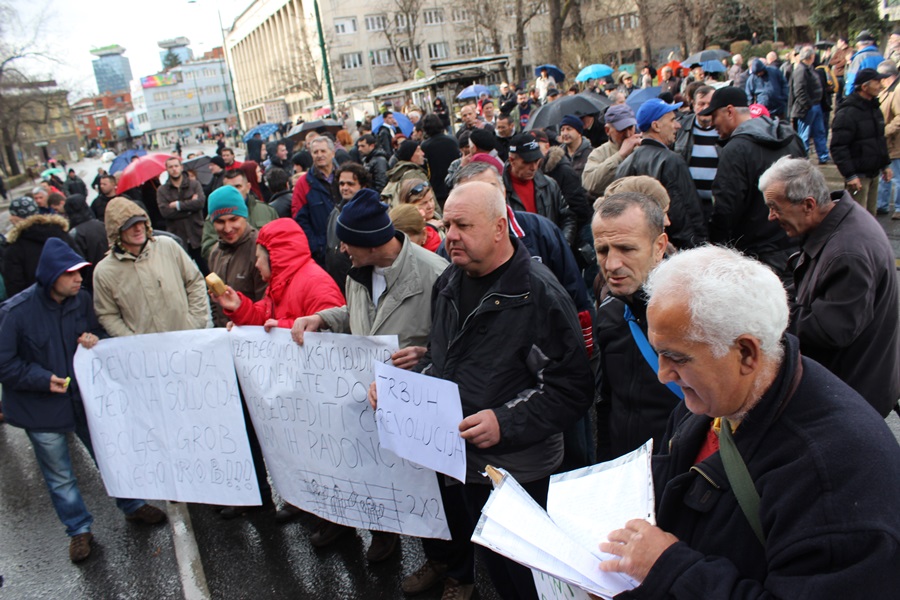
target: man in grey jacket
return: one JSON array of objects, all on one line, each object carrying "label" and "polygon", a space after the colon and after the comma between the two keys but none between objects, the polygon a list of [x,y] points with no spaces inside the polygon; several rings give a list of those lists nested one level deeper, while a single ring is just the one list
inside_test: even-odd
[{"label": "man in grey jacket", "polygon": [[208,274],[208,266],[201,254],[201,241],[204,223],[202,211],[207,201],[200,182],[184,175],[181,160],[177,157],[170,157],[165,163],[168,176],[168,181],[157,189],[157,202],[161,214],[166,220],[167,230],[181,238],[189,254],[204,275]]}]

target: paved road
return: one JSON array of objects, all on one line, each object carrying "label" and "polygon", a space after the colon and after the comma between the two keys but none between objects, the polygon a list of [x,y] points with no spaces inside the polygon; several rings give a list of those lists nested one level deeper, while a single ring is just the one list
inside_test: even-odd
[{"label": "paved road", "polygon": [[[300,598],[309,599],[356,598],[389,600],[403,598],[398,585],[403,574],[411,573],[423,558],[419,541],[404,537],[400,553],[382,565],[367,567],[363,556],[370,537],[364,531],[344,539],[331,548],[319,552],[308,543],[308,523],[298,522],[282,526],[275,524],[271,513],[223,522],[212,506],[189,505],[189,531],[180,520],[173,531],[172,525],[147,529],[126,523],[107,495],[88,455],[77,442],[71,446],[83,496],[94,515],[95,550],[91,559],[79,566],[68,561],[68,541],[49,501],[28,440],[22,431],[4,424],[0,428],[0,595],[0,600],[61,599],[171,599],[207,597],[224,600]],[[181,539],[192,531],[200,557],[199,570],[177,560],[175,538]],[[900,253],[900,221],[882,220],[899,257]],[[90,160],[73,166],[89,184],[100,161]],[[481,570],[479,574],[480,597],[487,600],[497,597]],[[900,418],[892,414],[887,421],[900,441]],[[188,586],[209,594],[185,594],[184,571],[188,570]],[[428,600],[440,597],[439,590],[418,597]],[[176,515],[185,505],[170,505],[170,514]],[[0,227],[5,226],[6,211],[0,212]]]}]

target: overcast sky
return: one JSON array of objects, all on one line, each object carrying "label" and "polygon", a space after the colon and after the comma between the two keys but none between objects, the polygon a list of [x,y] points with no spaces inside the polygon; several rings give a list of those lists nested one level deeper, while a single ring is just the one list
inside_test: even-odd
[{"label": "overcast sky", "polygon": [[227,28],[244,9],[251,4],[251,0],[100,0],[4,0],[18,12],[21,23],[13,28],[23,36],[39,27],[42,34],[41,39],[48,53],[58,59],[59,63],[46,62],[29,64],[29,70],[36,74],[48,75],[73,92],[70,101],[97,91],[91,63],[94,58],[89,52],[92,48],[118,44],[126,48],[125,56],[130,60],[133,76],[137,78],[158,72],[161,68],[157,41],[182,36],[187,37],[196,57],[223,43],[219,28],[217,10],[221,11],[222,23]]}]

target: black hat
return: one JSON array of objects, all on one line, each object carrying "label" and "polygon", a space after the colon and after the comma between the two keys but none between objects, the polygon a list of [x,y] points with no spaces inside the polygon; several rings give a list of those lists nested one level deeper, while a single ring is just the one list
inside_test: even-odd
[{"label": "black hat", "polygon": [[370,248],[384,245],[394,237],[395,230],[388,214],[388,205],[380,201],[380,195],[375,191],[368,188],[361,188],[354,196],[349,203],[345,205],[336,221],[336,234],[339,240],[349,245]]},{"label": "black hat", "polygon": [[865,42],[874,42],[875,38],[873,34],[868,30],[862,30],[858,35],[856,39],[856,43]]},{"label": "black hat", "polygon": [[216,165],[220,168],[225,169],[226,166],[224,160],[221,156],[216,155],[216,156],[211,157],[210,162],[211,163]]},{"label": "black hat", "polygon": [[516,155],[523,160],[527,162],[532,162],[544,158],[537,140],[526,132],[512,137],[510,141],[509,153]]},{"label": "black hat", "polygon": [[857,88],[870,81],[875,80],[880,80],[889,77],[889,75],[881,74],[877,70],[869,68],[865,68],[858,71],[854,80],[854,87]]},{"label": "black hat", "polygon": [[727,106],[742,107],[746,107],[749,105],[746,93],[742,89],[732,86],[728,86],[717,89],[714,93],[711,99],[710,104],[706,109],[697,114],[701,116],[708,116],[713,114],[716,110]]},{"label": "black hat", "polygon": [[473,129],[470,134],[470,139],[473,145],[481,149],[489,151],[495,149],[495,136],[492,132],[485,129]]},{"label": "black hat", "polygon": [[411,140],[407,140],[402,142],[396,152],[397,159],[401,161],[410,161],[419,146],[418,142]]}]

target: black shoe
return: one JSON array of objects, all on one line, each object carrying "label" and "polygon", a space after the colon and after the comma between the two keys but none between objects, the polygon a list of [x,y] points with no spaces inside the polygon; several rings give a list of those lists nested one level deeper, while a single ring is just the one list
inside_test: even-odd
[{"label": "black shoe", "polygon": [[299,508],[289,503],[285,503],[282,508],[278,509],[275,515],[275,519],[277,523],[287,523],[301,516],[304,512]]},{"label": "black shoe", "polygon": [[880,208],[876,210],[876,214],[879,215],[887,215],[891,213],[892,212],[888,209],[886,209]]},{"label": "black shoe", "polygon": [[145,504],[132,513],[125,516],[126,520],[130,522],[149,525],[156,525],[166,522],[167,518],[166,513],[160,509],[149,504]]},{"label": "black shoe", "polygon": [[262,505],[238,506],[232,506],[226,507],[220,510],[219,513],[222,519],[229,520],[243,516],[250,513],[260,512],[272,507],[264,504]]},{"label": "black shoe", "polygon": [[371,531],[372,539],[369,549],[366,554],[367,561],[372,564],[378,563],[388,559],[394,553],[398,546],[399,538],[398,534],[390,532],[385,532]]},{"label": "black shoe", "polygon": [[343,526],[327,521],[323,519],[314,532],[310,535],[310,543],[317,548],[323,548],[333,543],[341,537],[354,531],[354,528]]}]

